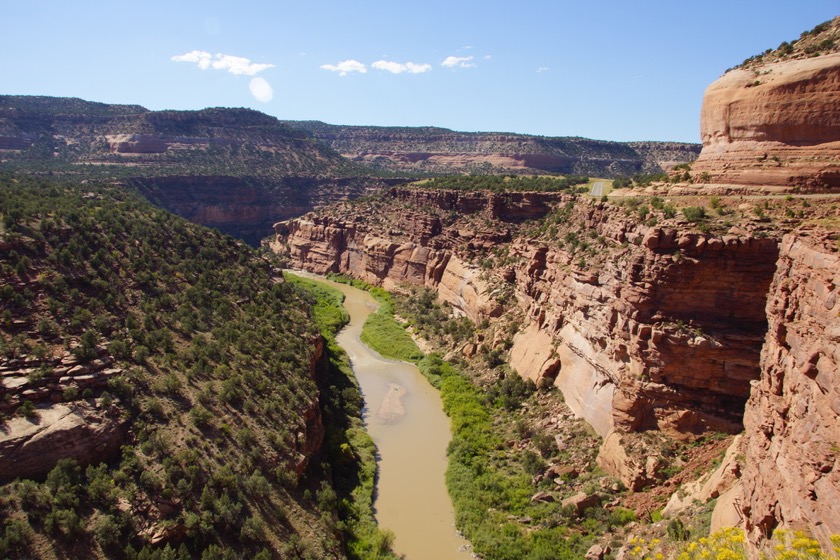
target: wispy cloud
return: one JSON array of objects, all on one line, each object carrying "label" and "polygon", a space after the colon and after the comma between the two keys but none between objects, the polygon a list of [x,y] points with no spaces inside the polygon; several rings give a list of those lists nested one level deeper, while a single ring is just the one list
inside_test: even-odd
[{"label": "wispy cloud", "polygon": [[206,51],[194,50],[182,55],[171,56],[171,60],[178,62],[196,63],[200,69],[205,70],[212,67],[214,69],[223,70],[235,75],[242,75],[253,76],[269,68],[276,67],[272,64],[263,64],[253,63],[250,59],[236,56],[218,53],[214,55]]},{"label": "wispy cloud", "polygon": [[379,60],[372,63],[371,67],[376,69],[398,74],[406,72],[413,74],[418,74],[427,72],[432,70],[432,65],[425,63],[419,64],[411,62],[401,63],[391,61]]},{"label": "wispy cloud", "polygon": [[367,72],[366,66],[362,63],[352,59],[342,61],[334,65],[328,64],[321,65],[320,68],[326,70],[337,73],[341,76],[345,76],[352,72],[357,72],[363,74]]},{"label": "wispy cloud", "polygon": [[475,64],[472,62],[474,58],[473,56],[461,57],[453,56],[449,56],[441,63],[443,67],[452,68],[468,68],[475,67]]},{"label": "wispy cloud", "polygon": [[538,73],[543,73],[549,71],[549,68],[544,66],[540,66],[542,67],[538,67],[536,71]]}]

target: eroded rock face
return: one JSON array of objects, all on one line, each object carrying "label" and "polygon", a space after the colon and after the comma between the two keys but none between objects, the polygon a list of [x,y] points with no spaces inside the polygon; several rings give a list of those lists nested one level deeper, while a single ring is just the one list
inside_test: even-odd
[{"label": "eroded rock face", "polygon": [[[510,365],[524,377],[560,388],[569,407],[605,437],[617,434],[604,449],[604,467],[632,487],[640,487],[652,478],[651,468],[620,450],[623,433],[659,429],[681,439],[709,431],[739,432],[751,381],[758,379],[760,350],[766,330],[765,303],[778,255],[777,240],[744,233],[720,236],[692,232],[686,228],[643,225],[613,206],[563,195],[521,196],[500,202],[491,194],[393,189],[385,201],[371,207],[347,206],[275,225],[296,266],[318,273],[341,272],[390,289],[401,283],[435,288],[441,298],[475,321],[498,316],[516,306],[526,314],[510,349]],[[602,240],[596,263],[580,263],[572,249],[522,236],[514,221],[544,205],[548,209],[567,208],[566,221]],[[511,265],[482,267],[480,263],[503,245]],[[423,211],[424,206],[444,210],[443,214]],[[481,217],[465,226],[464,215]],[[486,216],[489,226],[476,227]]]},{"label": "eroded rock face", "polygon": [[63,458],[74,458],[83,465],[104,461],[118,453],[124,437],[124,421],[115,409],[102,409],[84,400],[70,403],[40,404],[31,419],[15,417],[7,421],[0,433],[0,480],[7,481],[16,478],[42,478]]},{"label": "eroded rock face", "polygon": [[840,190],[840,52],[813,58],[770,63],[749,69],[741,68],[729,71],[706,89],[701,116],[702,153],[692,167],[694,174],[709,173],[712,181],[718,183],[756,185],[798,186],[813,190]]},{"label": "eroded rock face", "polygon": [[762,375],[754,387],[745,412],[745,444],[746,466],[742,478],[742,507],[748,529],[756,540],[778,526],[806,529],[829,547],[829,535],[840,533],[840,472],[838,468],[840,433],[840,256],[835,235],[803,232],[789,235],[783,239],[777,273],[773,279],[767,309],[769,327],[761,357]]},{"label": "eroded rock face", "polygon": [[749,381],[759,377],[759,353],[766,326],[763,309],[777,254],[774,240],[731,235],[720,237],[625,223],[605,207],[589,212],[590,226],[620,243],[630,241],[624,249],[617,247],[597,270],[580,269],[566,250],[516,243],[515,250],[522,258],[516,269],[516,294],[531,323],[514,338],[510,364],[522,375],[538,382],[547,379],[562,390],[569,406],[605,437],[612,431],[666,430],[679,437],[711,430],[734,432],[740,429],[741,412],[749,393]]},{"label": "eroded rock face", "polygon": [[138,179],[132,182],[144,195],[156,204],[195,223],[217,228],[224,232],[244,240],[252,245],[257,246],[263,238],[271,234],[273,224],[279,219],[286,219],[303,214],[314,207],[341,201],[372,193],[387,187],[391,181],[375,179],[361,181],[356,178],[302,177],[287,177],[274,179],[224,176],[170,176]]},{"label": "eroded rock face", "polygon": [[[460,250],[473,251],[491,248],[510,239],[510,233],[505,224],[543,216],[551,209],[551,201],[561,200],[561,195],[549,193],[508,193],[488,196],[480,193],[446,191],[418,192],[407,189],[393,188],[387,197],[393,206],[385,211],[391,214],[398,212],[398,224],[391,226],[373,216],[356,215],[351,207],[345,207],[335,215],[310,214],[302,218],[276,224],[274,230],[286,240],[291,258],[295,265],[315,273],[342,272],[387,289],[401,283],[436,288],[441,299],[448,302],[475,321],[498,316],[503,309],[480,267],[472,263]],[[454,214],[478,214],[498,223],[484,230],[444,228],[440,219],[417,210],[425,203]],[[400,210],[406,203],[412,210]]]}]

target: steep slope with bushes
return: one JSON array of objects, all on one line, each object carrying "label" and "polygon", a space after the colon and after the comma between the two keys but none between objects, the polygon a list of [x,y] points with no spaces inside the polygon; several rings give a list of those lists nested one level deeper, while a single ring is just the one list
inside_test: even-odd
[{"label": "steep slope with bushes", "polygon": [[[348,443],[341,464],[332,469],[354,408],[358,425],[359,397],[349,381],[340,382],[330,376],[323,339],[307,311],[313,299],[284,280],[278,270],[239,241],[191,224],[150,205],[138,195],[117,187],[47,182],[5,175],[0,181],[0,364],[3,429],[0,439],[1,553],[10,557],[143,558],[334,558],[344,556],[354,525],[349,507],[342,507],[330,480],[351,477],[334,488],[349,495],[360,478],[355,472],[359,455],[373,456],[369,443]],[[346,392],[338,394],[333,386],[345,383]]]}]

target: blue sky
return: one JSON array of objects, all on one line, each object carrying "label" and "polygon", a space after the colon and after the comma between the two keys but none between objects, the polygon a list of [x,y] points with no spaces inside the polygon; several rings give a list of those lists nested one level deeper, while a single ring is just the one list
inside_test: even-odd
[{"label": "blue sky", "polygon": [[181,0],[130,2],[118,0],[0,0],[3,25],[0,48],[3,65],[0,93],[81,97],[92,101],[139,104],[151,109],[196,109],[219,106],[254,108],[282,119],[321,120],[332,124],[438,126],[467,131],[497,131],[616,140],[652,140],[699,141],[699,114],[704,89],[729,67],[839,14],[837,0],[669,1],[462,1],[296,0],[222,2]]}]

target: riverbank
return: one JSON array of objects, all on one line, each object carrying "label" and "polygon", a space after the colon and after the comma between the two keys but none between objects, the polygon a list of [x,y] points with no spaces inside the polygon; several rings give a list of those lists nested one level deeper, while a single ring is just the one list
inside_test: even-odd
[{"label": "riverbank", "polygon": [[[367,292],[348,285],[317,280],[341,291],[345,296],[344,305],[350,316],[350,321],[337,337],[337,342],[347,353],[366,402],[364,418],[366,427],[377,446],[379,474],[376,489],[375,511],[380,527],[394,534],[393,549],[410,560],[428,558],[462,560],[469,558],[470,544],[456,532],[453,506],[446,489],[447,448],[450,442],[450,423],[444,412],[440,394],[413,364],[386,358],[401,358],[387,354],[385,359],[362,342],[370,340],[371,324],[377,324],[382,315],[371,312],[378,308],[388,310],[388,306],[378,302]],[[401,348],[403,340],[392,338],[389,346]],[[415,359],[423,356],[414,345]]]},{"label": "riverbank", "polygon": [[[485,393],[455,364],[444,360],[437,354],[427,355],[420,351],[410,335],[394,318],[394,302],[390,294],[379,288],[373,289],[381,303],[379,310],[369,318],[362,336],[366,343],[386,357],[414,362],[432,384],[440,389],[444,409],[451,421],[452,439],[448,447],[447,487],[455,508],[457,526],[470,541],[476,554],[481,557],[508,560],[532,558],[581,559],[591,544],[594,535],[570,529],[570,521],[581,513],[555,504],[532,500],[535,490],[529,465],[536,464],[545,467],[545,463],[531,452],[509,454],[505,452],[509,438],[509,427],[515,423],[516,416],[513,412],[528,396],[520,391],[511,410],[494,406]],[[364,287],[364,283],[348,278],[353,285]]]}]

